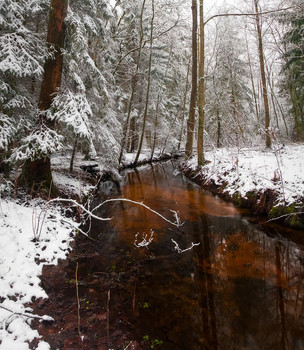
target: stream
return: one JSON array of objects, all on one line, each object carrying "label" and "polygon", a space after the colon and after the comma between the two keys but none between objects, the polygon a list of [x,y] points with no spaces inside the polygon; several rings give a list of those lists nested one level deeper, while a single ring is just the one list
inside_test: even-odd
[{"label": "stream", "polygon": [[[240,210],[203,190],[189,181],[179,172],[177,163],[169,162],[143,167],[138,171],[126,171],[119,192],[108,182],[104,182],[94,205],[99,204],[104,198],[104,189],[113,197],[122,197],[141,202],[174,222],[174,211],[178,213],[183,225],[178,228],[165,221],[160,217],[139,205],[125,202],[114,202],[103,206],[94,213],[104,217],[109,216],[113,219],[107,222],[93,221],[90,234],[96,241],[79,244],[76,259],[70,261],[67,270],[74,274],[76,261],[79,266],[78,274],[79,282],[80,332],[83,336],[82,347],[76,346],[76,334],[73,342],[64,342],[57,348],[72,349],[162,349],[166,350],[227,349],[304,349],[304,233],[265,223],[264,218],[255,218],[248,212]],[[75,300],[75,285],[67,287],[71,294],[70,300]],[[144,238],[151,241],[148,246],[136,247],[134,243],[140,245]],[[75,320],[75,302],[73,311]]]}]

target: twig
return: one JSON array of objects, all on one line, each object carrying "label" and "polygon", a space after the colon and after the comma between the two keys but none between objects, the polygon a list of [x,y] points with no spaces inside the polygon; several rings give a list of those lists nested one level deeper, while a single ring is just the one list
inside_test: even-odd
[{"label": "twig", "polygon": [[77,310],[78,326],[78,334],[81,335],[80,328],[80,305],[79,298],[78,281],[78,261],[76,265],[75,278],[76,291],[77,299]]},{"label": "twig", "polygon": [[177,242],[172,239],[171,240],[175,245],[175,251],[176,249],[179,254],[182,253],[183,253],[190,250],[194,247],[200,245],[200,243],[194,243],[192,242],[191,246],[185,249],[181,249],[178,244]]},{"label": "twig", "polygon": [[135,312],[135,307],[136,293],[136,281],[135,279],[134,288],[133,298],[132,302],[133,312]]},{"label": "twig", "polygon": [[29,318],[36,319],[44,321],[53,321],[53,319],[51,317],[47,316],[42,316],[44,317],[32,315],[18,312],[15,312],[5,307],[0,305],[0,308],[5,310],[15,315],[23,316]]},{"label": "twig", "polygon": [[110,300],[110,289],[107,294],[107,339],[109,343],[110,335],[109,327],[110,321],[110,310],[109,306]]}]

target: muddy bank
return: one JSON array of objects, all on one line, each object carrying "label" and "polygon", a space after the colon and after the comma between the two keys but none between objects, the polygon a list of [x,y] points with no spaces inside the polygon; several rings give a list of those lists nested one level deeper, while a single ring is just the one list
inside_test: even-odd
[{"label": "muddy bank", "polygon": [[274,190],[265,188],[263,191],[248,191],[244,197],[237,191],[231,194],[227,191],[227,183],[219,181],[219,184],[214,181],[214,179],[209,179],[208,174],[204,174],[198,170],[194,170],[188,166],[187,162],[182,162],[180,165],[180,169],[186,177],[197,184],[204,189],[221,198],[232,203],[238,207],[249,209],[254,215],[266,215],[268,219],[295,229],[304,229],[304,219],[303,215],[304,209],[304,202],[295,203],[290,205],[278,205],[279,194]]}]

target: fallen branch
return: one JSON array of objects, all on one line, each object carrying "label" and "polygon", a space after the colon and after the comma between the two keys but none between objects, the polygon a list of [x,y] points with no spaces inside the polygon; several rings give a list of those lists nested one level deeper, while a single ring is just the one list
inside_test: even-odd
[{"label": "fallen branch", "polygon": [[177,242],[172,239],[171,240],[175,245],[175,251],[176,249],[179,254],[182,253],[183,253],[190,250],[194,247],[200,245],[200,243],[194,243],[192,242],[191,246],[185,249],[181,249],[178,244]]},{"label": "fallen branch", "polygon": [[46,315],[41,317],[41,316],[34,315],[28,314],[17,312],[15,312],[5,307],[0,305],[0,308],[5,310],[15,315],[21,316],[29,318],[36,319],[43,321],[46,321],[50,322],[55,320],[51,317]]},{"label": "fallen branch", "polygon": [[176,221],[174,222],[168,219],[162,215],[158,212],[149,207],[142,202],[139,202],[124,198],[116,198],[112,199],[108,199],[101,203],[92,210],[92,212],[98,209],[104,205],[110,202],[116,202],[121,201],[130,203],[141,206],[158,216],[162,218],[165,221],[177,227],[179,227],[183,225],[183,223],[181,222],[179,217],[176,211],[171,210],[174,214],[174,216]]},{"label": "fallen branch", "polygon": [[267,220],[267,222],[270,222],[278,220],[292,216],[304,214],[304,212],[297,212],[295,213],[290,213],[279,216],[271,219]]},{"label": "fallen branch", "polygon": [[100,221],[109,221],[113,219],[111,218],[103,218],[93,214],[93,212],[86,209],[83,205],[79,204],[76,200],[70,199],[56,198],[47,202],[47,205],[57,202],[60,202],[71,203],[83,210],[83,211],[91,217]]}]

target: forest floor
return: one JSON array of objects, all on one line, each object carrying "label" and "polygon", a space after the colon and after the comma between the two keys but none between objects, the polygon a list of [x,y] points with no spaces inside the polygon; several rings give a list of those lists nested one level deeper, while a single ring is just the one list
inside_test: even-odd
[{"label": "forest floor", "polygon": [[[22,350],[33,349],[44,350],[54,348],[40,331],[52,322],[50,300],[55,300],[64,305],[67,300],[60,300],[60,294],[50,295],[55,290],[47,286],[56,283],[59,294],[61,286],[57,283],[58,277],[71,281],[76,271],[63,271],[67,257],[71,258],[71,252],[74,246],[78,224],[72,219],[73,213],[59,202],[52,205],[41,199],[32,199],[21,193],[16,194],[12,184],[1,182],[0,212],[0,350]],[[201,169],[197,169],[195,158],[182,163],[181,167],[193,180],[228,199],[246,203],[254,198],[259,202],[259,206],[254,207],[257,213],[263,212],[259,208],[266,207],[267,198],[271,198],[272,208],[288,207],[294,210],[283,218],[297,217],[303,212],[304,182],[304,144],[287,145],[280,149],[267,151],[263,149],[221,149],[206,152],[206,158],[209,162]],[[82,161],[79,157],[75,164],[75,172],[68,174],[68,158],[59,156],[53,160],[54,183],[69,198],[82,198],[92,191],[94,180],[79,168]],[[72,332],[77,333],[77,317],[73,316],[74,327]],[[97,321],[105,322],[106,315],[101,312]],[[61,330],[57,328],[58,334],[49,334],[49,339],[59,337]],[[41,272],[49,270],[49,281]],[[64,284],[75,292],[75,282],[73,286]],[[64,349],[77,349],[66,344]],[[51,267],[60,263],[60,270]],[[137,349],[139,345],[134,343],[130,348]],[[84,246],[87,238],[81,234]],[[77,303],[73,307],[77,312]],[[131,156],[127,160],[133,162]],[[67,277],[65,273],[72,275]]]}]

